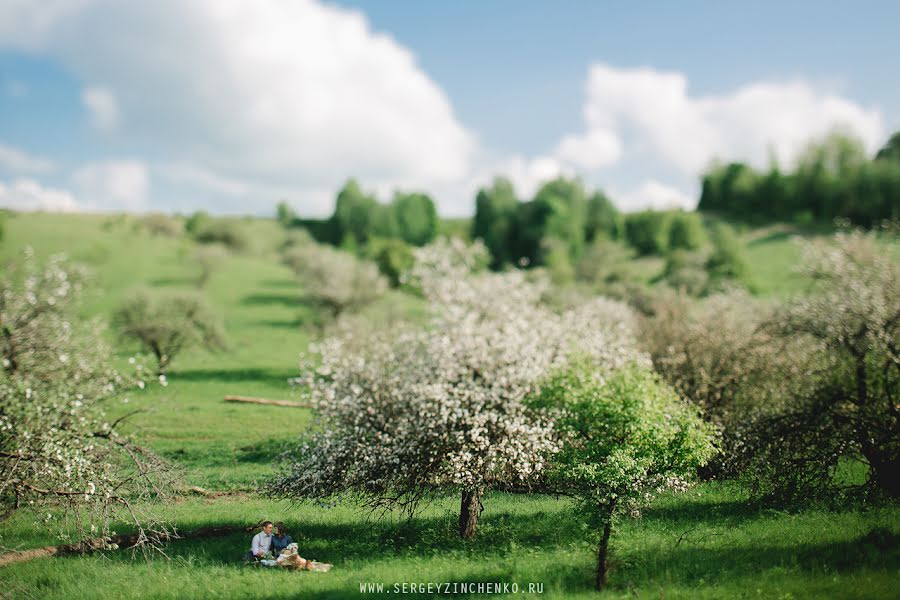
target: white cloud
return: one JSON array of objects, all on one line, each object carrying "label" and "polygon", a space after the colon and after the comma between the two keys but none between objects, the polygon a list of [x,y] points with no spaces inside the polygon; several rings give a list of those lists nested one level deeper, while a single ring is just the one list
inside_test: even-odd
[{"label": "white cloud", "polygon": [[82,101],[89,113],[93,125],[99,130],[106,133],[110,133],[118,127],[119,121],[119,107],[115,96],[111,90],[103,87],[91,87],[85,89],[82,94]]},{"label": "white cloud", "polygon": [[46,172],[52,170],[53,166],[52,162],[46,159],[32,156],[19,149],[0,143],[0,168],[8,171],[17,173],[40,172]]},{"label": "white cloud", "polygon": [[[228,174],[240,180],[266,182],[299,190],[327,187],[335,191],[350,174],[374,185],[407,181],[423,187],[466,178],[476,141],[456,119],[446,94],[419,68],[413,54],[388,36],[373,32],[362,13],[310,0],[271,2],[200,0],[190,3],[168,0],[143,3],[124,3],[112,0],[81,2],[56,0],[48,11],[43,3],[17,4],[6,11],[6,27],[0,27],[0,43],[39,51],[62,62],[84,82],[104,82],[105,93],[84,96],[102,124],[111,112],[129,115],[120,125],[123,133],[144,139],[163,149],[173,162],[187,162],[197,169]],[[259,197],[268,207],[275,200]]]},{"label": "white cloud", "polygon": [[647,209],[665,210],[672,209],[680,209],[693,210],[697,203],[697,197],[678,189],[655,180],[648,180],[635,188],[620,192],[613,190],[610,193],[619,209],[626,212],[632,212]]},{"label": "white cloud", "polygon": [[647,152],[685,173],[697,174],[714,159],[749,161],[758,165],[765,164],[771,150],[782,163],[790,163],[812,138],[819,137],[836,127],[848,129],[860,137],[868,150],[875,150],[886,134],[880,110],[863,107],[848,99],[831,93],[818,91],[805,82],[774,83],[770,82],[751,83],[726,94],[697,96],[689,96],[687,76],[677,72],[662,72],[650,68],[618,69],[602,64],[595,64],[590,68],[584,112],[588,128],[587,136],[602,135],[624,139],[625,154]]},{"label": "white cloud", "polygon": [[32,179],[18,179],[8,185],[0,181],[0,206],[20,211],[36,211],[73,212],[79,208],[72,194],[66,190],[44,187],[38,182]]},{"label": "white cloud", "polygon": [[594,169],[611,165],[618,161],[622,153],[622,146],[619,137],[613,132],[602,129],[596,129],[579,136],[575,135],[565,136],[558,145],[555,153],[561,160],[566,161],[584,169]]},{"label": "white cloud", "polygon": [[206,169],[186,163],[170,164],[160,166],[155,169],[162,177],[170,181],[195,186],[230,196],[244,196],[251,193],[252,186],[246,182],[224,176]]},{"label": "white cloud", "polygon": [[145,209],[150,185],[150,180],[147,167],[143,162],[136,160],[113,160],[86,164],[76,170],[71,179],[78,192],[84,206],[90,210],[111,210],[122,209],[137,211]]}]

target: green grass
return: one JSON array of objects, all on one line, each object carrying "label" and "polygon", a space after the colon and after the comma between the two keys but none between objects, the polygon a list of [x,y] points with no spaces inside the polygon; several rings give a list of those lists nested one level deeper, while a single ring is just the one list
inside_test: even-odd
[{"label": "green grass", "polygon": [[[275,249],[284,235],[274,221],[250,220],[253,246],[247,254],[232,257],[213,274],[206,291],[211,305],[223,314],[230,348],[216,355],[192,349],[175,358],[167,387],[152,385],[109,408],[112,413],[141,408],[132,425],[135,435],[185,470],[185,482],[216,490],[247,490],[245,494],[210,500],[188,496],[156,509],[183,531],[210,525],[246,525],[264,518],[285,521],[306,556],[335,564],[331,573],[288,573],[244,567],[237,560],[249,543],[249,534],[170,543],[166,555],[134,560],[124,550],[90,556],[39,560],[0,568],[0,597],[71,598],[349,598],[381,595],[359,593],[360,582],[382,583],[386,590],[404,582],[460,582],[543,583],[545,598],[593,597],[594,539],[572,516],[569,503],[546,497],[490,494],[476,540],[464,542],[454,534],[458,499],[439,500],[409,524],[400,519],[373,521],[351,506],[325,508],[274,501],[255,491],[273,474],[273,459],[310,422],[308,410],[223,403],[225,393],[288,399],[287,378],[296,375],[298,355],[312,339],[316,314],[302,301],[302,291],[290,271],[278,264]],[[621,521],[614,536],[609,598],[893,598],[900,582],[900,512],[893,507],[840,511],[775,512],[750,508],[736,490],[711,482],[678,497],[661,498],[640,518]],[[29,244],[42,256],[62,250],[93,267],[95,275],[84,302],[83,315],[108,317],[126,292],[138,284],[179,290],[193,287],[194,268],[185,261],[190,246],[184,239],[151,237],[133,229],[134,217],[28,214],[8,217],[0,257],[4,262]],[[752,275],[762,293],[781,294],[797,283],[790,270],[798,255],[784,232],[759,230],[744,233],[753,266]],[[0,525],[0,546],[21,549],[54,543],[54,537],[27,511]],[[418,319],[422,313],[421,301],[393,293],[368,313],[374,321],[395,310]],[[656,259],[635,265],[648,274],[661,263]],[[135,348],[119,346],[122,366]]]},{"label": "green grass", "polygon": [[[187,540],[168,544],[166,557],[132,560],[126,552],[34,561],[4,568],[7,583],[42,598],[175,598],[189,596],[235,598],[337,598],[360,597],[360,582],[382,583],[386,590],[404,582],[493,582],[543,585],[547,598],[593,597],[594,550],[592,535],[574,519],[567,501],[494,493],[485,499],[485,511],[476,539],[468,543],[455,536],[456,499],[437,501],[410,523],[402,519],[372,522],[365,513],[347,506],[328,509],[255,499],[187,500],[169,507],[170,516],[186,529],[207,525],[244,524],[263,516],[282,518],[301,546],[304,555],[336,565],[331,573],[287,573],[243,567],[237,559],[249,541],[249,535],[237,534],[205,540]],[[662,498],[639,518],[620,521],[613,539],[609,598],[721,598],[744,597],[781,598],[893,598],[900,566],[900,517],[894,509],[875,509],[864,512],[834,512],[811,510],[796,514],[750,509],[737,494],[721,485],[707,484],[679,497]],[[17,531],[28,531],[21,517],[14,526]]]}]

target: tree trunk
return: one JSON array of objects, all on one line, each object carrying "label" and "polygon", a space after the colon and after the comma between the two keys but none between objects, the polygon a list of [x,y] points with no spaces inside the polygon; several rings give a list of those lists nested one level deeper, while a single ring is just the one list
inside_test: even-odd
[{"label": "tree trunk", "polygon": [[476,532],[477,523],[483,508],[481,501],[481,492],[478,490],[463,490],[461,498],[461,505],[459,519],[459,528],[460,536],[465,539],[469,539],[473,538]]},{"label": "tree trunk", "polygon": [[597,591],[602,591],[607,584],[608,578],[608,546],[611,533],[613,511],[614,507],[614,503],[606,508],[607,513],[604,527],[598,547],[597,560],[596,587]]}]

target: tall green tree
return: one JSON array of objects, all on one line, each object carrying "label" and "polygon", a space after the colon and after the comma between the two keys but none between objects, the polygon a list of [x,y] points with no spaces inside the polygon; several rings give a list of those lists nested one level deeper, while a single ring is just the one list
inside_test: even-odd
[{"label": "tall green tree", "polygon": [[401,193],[397,192],[392,204],[396,218],[397,227],[400,237],[406,242],[415,246],[422,246],[433,240],[437,234],[438,220],[436,209],[433,201],[428,195],[421,193]]},{"label": "tall green tree", "polygon": [[356,180],[351,178],[345,184],[337,196],[335,210],[331,218],[333,231],[335,239],[331,241],[336,244],[348,241],[359,247],[364,245],[371,234],[372,218],[377,206],[377,201],[373,196],[364,193]]},{"label": "tall green tree", "polygon": [[597,190],[590,197],[587,203],[585,231],[585,242],[590,243],[599,238],[606,238],[612,240],[617,240],[624,236],[624,219],[608,197],[602,191]]},{"label": "tall green tree", "polygon": [[508,262],[515,260],[512,250],[513,239],[516,216],[519,206],[512,183],[507,179],[497,176],[490,186],[479,189],[476,198],[476,205],[471,234],[472,239],[481,239],[491,254],[492,260],[492,268],[496,269]]},{"label": "tall green tree", "polygon": [[900,163],[900,131],[897,131],[892,135],[888,141],[878,152],[874,160],[883,161],[892,161]]}]

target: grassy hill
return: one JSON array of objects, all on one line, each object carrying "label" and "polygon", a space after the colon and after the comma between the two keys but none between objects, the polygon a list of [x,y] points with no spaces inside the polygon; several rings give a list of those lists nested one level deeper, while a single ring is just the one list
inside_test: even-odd
[{"label": "grassy hill", "polygon": [[[468,543],[454,537],[456,499],[438,501],[413,523],[391,520],[376,523],[347,505],[331,509],[273,501],[256,491],[272,475],[277,454],[310,423],[310,411],[267,406],[225,404],[225,394],[290,398],[288,378],[296,375],[298,354],[306,349],[315,328],[303,327],[316,318],[292,272],[279,263],[276,251],[286,234],[273,220],[247,219],[243,224],[252,240],[248,252],[230,256],[213,274],[205,291],[212,306],[223,315],[230,348],[218,354],[192,350],[176,357],[165,387],[155,384],[119,400],[112,413],[141,408],[132,423],[136,436],[183,469],[186,483],[239,494],[213,499],[185,496],[162,510],[182,531],[206,525],[247,524],[266,518],[285,521],[307,556],[336,564],[331,574],[269,572],[242,567],[237,560],[250,538],[244,535],[170,543],[165,556],[134,562],[124,553],[36,561],[0,568],[1,597],[80,598],[206,597],[275,598],[343,598],[360,596],[359,583],[380,583],[392,591],[395,583],[433,581],[542,583],[545,597],[592,597],[593,546],[569,513],[565,500],[491,493],[477,539]],[[623,522],[613,545],[614,570],[606,597],[724,598],[728,597],[891,598],[896,594],[900,564],[900,512],[892,508],[840,512],[809,510],[792,514],[748,507],[738,490],[713,481],[682,496],[661,498],[642,518]],[[8,217],[0,257],[4,264],[28,245],[40,256],[63,251],[91,268],[94,274],[84,299],[82,315],[108,317],[128,290],[140,285],[169,289],[193,289],[198,268],[190,262],[191,244],[185,237],[152,236],[132,216],[20,214]],[[806,284],[791,272],[800,252],[788,227],[743,231],[754,285],[760,294],[782,295],[802,290]],[[8,548],[29,548],[55,541],[30,513],[22,512],[0,526],[0,544]],[[393,292],[372,310],[421,311],[418,300]],[[663,267],[661,258],[649,258],[639,264],[649,279]],[[122,366],[135,349],[118,343],[111,333]]]}]

